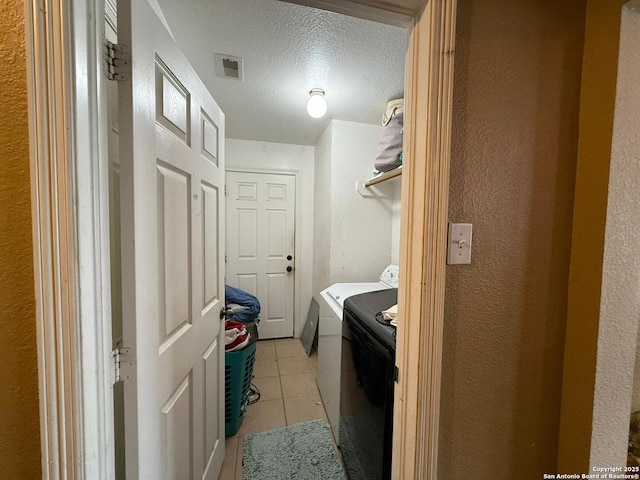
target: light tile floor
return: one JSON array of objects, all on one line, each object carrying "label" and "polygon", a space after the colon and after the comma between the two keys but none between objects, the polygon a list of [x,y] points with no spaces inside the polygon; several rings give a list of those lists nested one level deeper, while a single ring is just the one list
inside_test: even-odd
[{"label": "light tile floor", "polygon": [[261,398],[256,404],[248,406],[243,422],[236,436],[227,438],[225,445],[225,458],[219,480],[241,480],[243,472],[242,464],[243,440],[245,435],[266,431],[315,419],[327,419],[316,383],[317,361],[317,350],[308,358],[299,339],[280,339],[278,340],[261,340],[257,344],[253,383],[261,391]]}]

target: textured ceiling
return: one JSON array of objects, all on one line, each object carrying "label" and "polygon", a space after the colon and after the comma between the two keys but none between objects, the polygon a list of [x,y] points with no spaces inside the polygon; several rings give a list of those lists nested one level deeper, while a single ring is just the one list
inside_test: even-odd
[{"label": "textured ceiling", "polygon": [[[387,101],[403,95],[404,68],[407,34],[405,29],[273,0],[158,0],[176,41],[214,96],[226,115],[226,137],[254,140],[313,145],[331,119],[335,119],[374,124],[379,123]],[[244,82],[218,77],[214,62],[215,52],[244,58]],[[313,119],[305,112],[309,89],[318,87],[325,89],[328,106],[327,115],[321,119]]]}]

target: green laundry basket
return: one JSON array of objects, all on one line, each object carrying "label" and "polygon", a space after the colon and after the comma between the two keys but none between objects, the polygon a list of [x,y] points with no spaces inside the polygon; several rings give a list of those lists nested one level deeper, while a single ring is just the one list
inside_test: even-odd
[{"label": "green laundry basket", "polygon": [[235,435],[242,424],[252,378],[255,359],[256,344],[255,342],[240,351],[225,352],[225,434],[227,437]]}]

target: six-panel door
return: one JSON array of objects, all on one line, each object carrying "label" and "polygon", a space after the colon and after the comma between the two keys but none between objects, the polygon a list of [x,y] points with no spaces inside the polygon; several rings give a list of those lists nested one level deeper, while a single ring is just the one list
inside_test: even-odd
[{"label": "six-panel door", "polygon": [[132,60],[131,79],[119,84],[123,319],[123,345],[134,350],[135,368],[133,378],[125,383],[126,470],[128,479],[215,480],[219,473],[224,455],[224,331],[219,313],[224,301],[224,161],[224,115],[146,2],[119,2],[119,41],[130,49]]}]

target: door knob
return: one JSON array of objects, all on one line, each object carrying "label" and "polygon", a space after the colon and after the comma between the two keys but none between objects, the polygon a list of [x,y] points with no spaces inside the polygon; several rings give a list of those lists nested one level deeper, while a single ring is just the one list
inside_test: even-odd
[{"label": "door knob", "polygon": [[291,261],[293,257],[290,255],[288,255],[287,258],[288,261]]},{"label": "door knob", "polygon": [[286,269],[287,272],[290,272],[294,269],[290,266],[287,266]]}]

